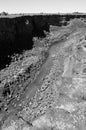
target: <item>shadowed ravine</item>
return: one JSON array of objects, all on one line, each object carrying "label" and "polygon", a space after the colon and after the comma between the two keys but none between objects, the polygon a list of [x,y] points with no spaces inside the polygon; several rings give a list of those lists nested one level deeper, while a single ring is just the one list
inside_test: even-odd
[{"label": "shadowed ravine", "polygon": [[49,31],[49,29],[50,25],[59,26],[66,26],[70,20],[71,19],[77,18],[81,18],[85,19],[85,15],[43,15],[21,16],[23,15],[19,16],[20,17],[14,15],[14,17],[13,18],[10,14],[8,17],[6,16],[0,18],[0,70],[4,68],[5,68],[5,66],[10,64],[11,60],[11,56],[14,54],[19,53],[19,54],[23,52],[25,50],[29,50],[33,48],[33,37],[45,37],[44,31],[50,32]]},{"label": "shadowed ravine", "polygon": [[[0,51],[0,55],[1,59],[0,60],[1,64],[0,79],[0,129],[3,130],[44,130],[42,129],[51,130],[86,130],[86,117],[85,113],[86,103],[86,30],[85,15],[74,15],[40,15],[26,16],[6,18],[0,18]],[[7,63],[10,66],[6,66]]]}]

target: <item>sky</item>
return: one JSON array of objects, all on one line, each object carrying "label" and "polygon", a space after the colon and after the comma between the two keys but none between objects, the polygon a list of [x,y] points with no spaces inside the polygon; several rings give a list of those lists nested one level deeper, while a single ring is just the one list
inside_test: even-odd
[{"label": "sky", "polygon": [[78,12],[82,12],[86,13],[86,0],[0,0],[0,12],[4,12],[3,11],[13,14],[18,13],[43,13],[41,12],[46,13],[67,13]]}]

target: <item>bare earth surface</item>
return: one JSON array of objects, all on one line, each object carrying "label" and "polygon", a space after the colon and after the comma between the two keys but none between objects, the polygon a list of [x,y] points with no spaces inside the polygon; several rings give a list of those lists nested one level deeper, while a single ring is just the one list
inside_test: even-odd
[{"label": "bare earth surface", "polygon": [[[12,100],[8,105],[6,101],[10,100],[10,94],[7,93],[9,96],[4,102],[4,107],[0,115],[0,120],[2,125],[0,130],[86,130],[86,24],[82,21],[77,19],[72,21],[68,26],[57,29],[52,26],[49,33],[46,38],[41,39],[35,42],[48,43],[43,45],[45,46],[35,48],[28,52],[24,52],[23,56],[19,56],[20,60],[15,61],[8,67],[0,72],[1,77],[1,81],[0,88],[2,89],[5,84],[11,82],[11,86],[13,86],[12,90],[14,90],[12,93]],[[31,70],[27,69],[30,65],[32,68]],[[8,110],[5,114],[4,109]],[[30,75],[28,74],[30,70]],[[17,78],[20,77],[20,79]]]}]

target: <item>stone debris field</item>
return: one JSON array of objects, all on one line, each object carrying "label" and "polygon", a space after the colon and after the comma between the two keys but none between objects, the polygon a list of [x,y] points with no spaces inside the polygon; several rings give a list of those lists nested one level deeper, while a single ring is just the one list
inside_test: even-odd
[{"label": "stone debris field", "polygon": [[75,19],[70,21],[68,25],[59,27],[55,26],[50,26],[50,32],[46,33],[46,37],[42,38],[38,38],[36,37],[33,39],[34,43],[33,49],[25,51],[20,55],[16,56],[11,64],[4,69],[0,70],[0,129],[3,130],[86,130],[86,24],[83,20]]}]

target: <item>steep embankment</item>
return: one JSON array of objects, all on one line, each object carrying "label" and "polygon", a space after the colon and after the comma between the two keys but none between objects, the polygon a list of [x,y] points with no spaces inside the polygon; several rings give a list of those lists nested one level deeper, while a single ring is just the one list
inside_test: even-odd
[{"label": "steep embankment", "polygon": [[22,53],[23,50],[29,50],[33,48],[33,40],[32,40],[34,36],[41,37],[45,37],[44,30],[49,32],[49,26],[51,25],[60,26],[65,25],[65,27],[70,19],[79,18],[85,18],[86,16],[84,15],[31,15],[33,16],[29,15],[27,16],[22,16],[16,17],[15,15],[12,19],[12,17],[4,17],[0,18],[0,70],[4,68],[5,68],[6,64],[9,64],[11,61],[11,56],[16,53]]},{"label": "steep embankment", "polygon": [[[18,71],[16,75],[13,70],[11,73],[10,77],[13,73],[14,81],[9,78],[6,83],[6,78],[8,78],[6,71],[5,70],[4,84],[2,81],[3,86],[0,90],[1,94],[1,104],[0,123],[2,130],[12,130],[10,129],[17,130],[15,129],[22,130],[26,130],[24,129],[33,130],[54,129],[59,130],[57,129],[64,130],[77,130],[86,129],[86,123],[85,125],[86,117],[85,111],[86,105],[86,80],[85,82],[86,76],[86,24],[81,20],[70,20],[70,24],[66,27],[58,27],[54,29],[52,26],[50,34],[45,38],[38,40],[39,44],[43,44],[46,45],[44,41],[47,41],[50,49],[47,49],[48,55],[47,60],[44,62],[43,54],[43,47],[38,47],[38,46],[31,50],[33,56],[30,57],[29,55],[23,59],[20,63],[18,68],[23,64],[23,68]],[[45,47],[44,49],[45,51],[48,47]],[[25,72],[22,72],[24,68]],[[11,67],[10,65],[9,71]]]}]

